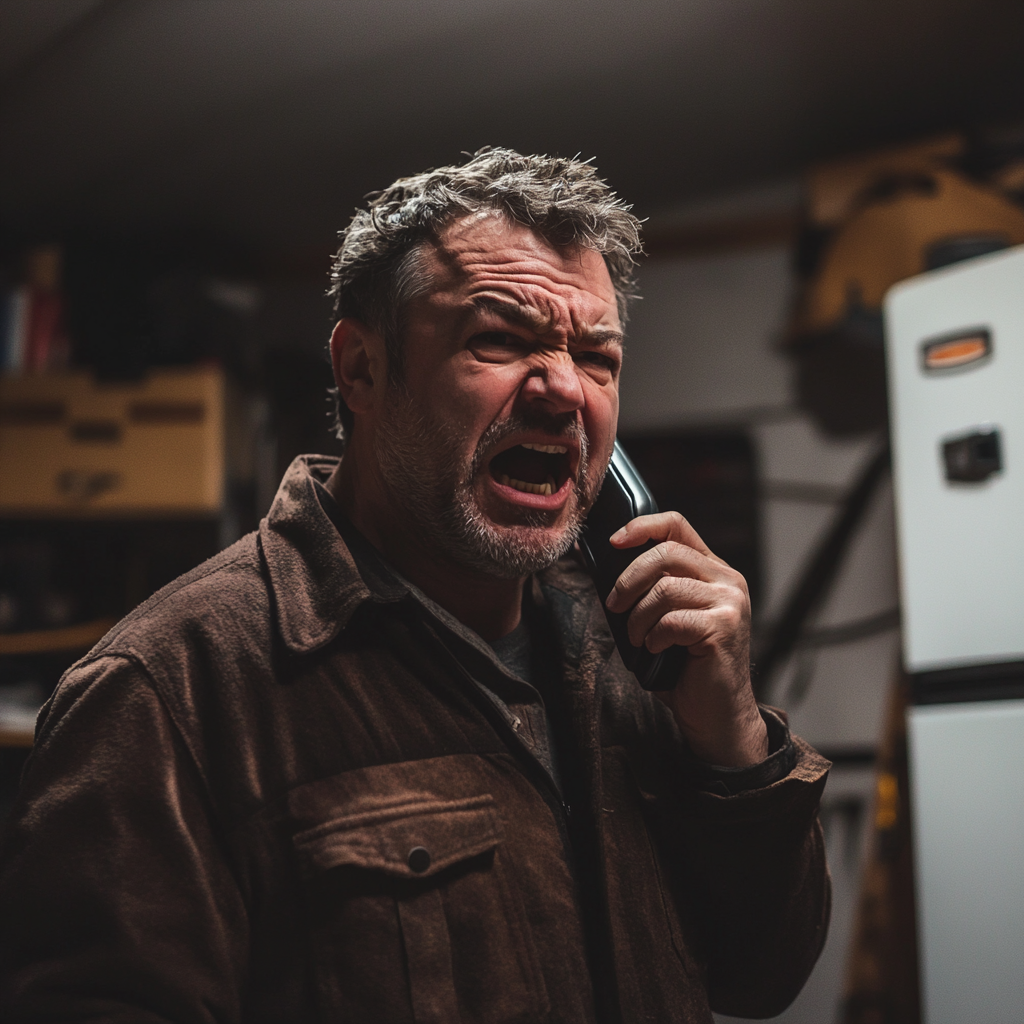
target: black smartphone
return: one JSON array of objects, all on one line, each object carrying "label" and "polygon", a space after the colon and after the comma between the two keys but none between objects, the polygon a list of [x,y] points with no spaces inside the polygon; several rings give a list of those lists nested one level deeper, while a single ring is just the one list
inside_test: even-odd
[{"label": "black smartphone", "polygon": [[[638,516],[658,512],[657,504],[636,468],[616,439],[612,457],[599,495],[588,515],[578,543],[603,604],[623,571],[643,552],[655,546],[653,541],[642,546],[619,550],[610,544],[609,537],[621,527]],[[670,691],[679,679],[690,655],[685,647],[675,646],[655,655],[645,647],[635,647],[630,643],[627,627],[628,613],[611,613],[605,607],[605,613],[622,661],[644,689],[651,691]]]}]

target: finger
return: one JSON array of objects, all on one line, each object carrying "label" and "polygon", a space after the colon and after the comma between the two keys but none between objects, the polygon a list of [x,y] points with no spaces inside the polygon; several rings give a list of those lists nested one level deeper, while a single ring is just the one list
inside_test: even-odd
[{"label": "finger", "polygon": [[699,654],[701,645],[706,642],[714,627],[710,612],[705,609],[675,609],[662,616],[644,639],[644,646],[655,655],[673,646],[687,647],[694,654]]},{"label": "finger", "polygon": [[630,640],[634,646],[642,646],[651,631],[665,615],[680,610],[706,610],[725,597],[720,587],[700,580],[670,576],[666,576],[659,580],[642,598],[630,614],[627,623]]},{"label": "finger", "polygon": [[615,547],[624,548],[634,547],[652,540],[656,542],[671,541],[687,545],[707,556],[713,556],[713,554],[690,523],[679,512],[669,511],[635,518],[610,536],[610,541]]},{"label": "finger", "polygon": [[658,653],[674,645],[686,646],[692,655],[702,656],[717,648],[721,650],[746,648],[748,633],[748,620],[742,609],[728,603],[718,602],[707,608],[677,608],[666,612],[651,628],[644,639],[645,646],[653,653]]},{"label": "finger", "polygon": [[690,577],[708,582],[726,582],[745,590],[745,582],[740,574],[721,561],[703,554],[690,547],[673,542],[663,542],[640,554],[620,575],[606,602],[606,606],[612,611],[624,611],[632,606],[664,576]]}]

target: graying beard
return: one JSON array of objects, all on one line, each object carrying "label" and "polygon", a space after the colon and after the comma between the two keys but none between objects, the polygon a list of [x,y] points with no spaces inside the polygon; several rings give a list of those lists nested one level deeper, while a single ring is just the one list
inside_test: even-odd
[{"label": "graying beard", "polygon": [[[506,528],[488,522],[473,499],[471,484],[480,468],[483,453],[521,426],[506,421],[484,432],[473,460],[462,480],[431,478],[429,472],[410,472],[410,467],[429,468],[438,446],[430,440],[436,435],[421,416],[411,414],[399,391],[393,408],[395,418],[376,433],[376,452],[382,475],[392,491],[393,500],[405,507],[415,528],[456,562],[488,575],[506,579],[522,578],[550,565],[573,548],[582,528],[583,510],[590,505],[580,494],[575,515],[560,537],[531,545],[520,531],[548,526],[548,518],[542,513],[526,513],[522,525]],[[578,479],[585,480],[588,460],[587,437],[582,430],[573,431],[582,448]],[[464,440],[464,435],[447,434],[442,446],[449,453]],[[406,429],[394,430],[394,422],[401,421]]]},{"label": "graying beard", "polygon": [[[454,543],[449,553],[456,556],[462,564],[498,578],[515,579],[529,575],[551,565],[570,550],[578,538],[582,525],[582,518],[577,516],[560,537],[541,544],[526,544],[516,528],[501,528],[487,522],[470,498],[459,495],[450,507],[447,535]],[[533,517],[527,516],[527,522],[519,529],[546,525],[539,522],[530,522]]]}]

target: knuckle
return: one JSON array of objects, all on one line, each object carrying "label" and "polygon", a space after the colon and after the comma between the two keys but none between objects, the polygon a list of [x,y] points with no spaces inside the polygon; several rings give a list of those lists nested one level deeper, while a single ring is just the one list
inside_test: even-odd
[{"label": "knuckle", "polygon": [[745,576],[740,572],[727,564],[723,562],[723,573],[722,578],[731,588],[744,595],[748,594],[748,586]]},{"label": "knuckle", "polygon": [[728,578],[720,582],[726,602],[742,605],[746,604],[749,599],[745,581],[741,575],[737,578]]},{"label": "knuckle", "polygon": [[655,546],[651,552],[661,566],[663,570],[667,570],[671,562],[671,558],[675,545],[667,541],[663,541]]},{"label": "knuckle", "polygon": [[655,652],[657,652],[663,649],[674,641],[674,630],[671,625],[662,619],[651,629],[647,636],[646,640],[648,648]]},{"label": "knuckle", "polygon": [[661,576],[651,589],[651,595],[658,601],[670,600],[680,593],[684,581],[677,577],[671,575]]},{"label": "knuckle", "polygon": [[663,620],[667,628],[672,630],[678,632],[688,629],[692,624],[693,616],[690,610],[686,609],[676,609],[665,616]]},{"label": "knuckle", "polygon": [[621,591],[628,591],[631,587],[638,571],[635,567],[635,563],[632,563],[621,573],[616,582],[616,588]]},{"label": "knuckle", "polygon": [[741,609],[732,604],[720,606],[717,612],[720,631],[731,634],[738,632],[744,625],[745,617]]}]

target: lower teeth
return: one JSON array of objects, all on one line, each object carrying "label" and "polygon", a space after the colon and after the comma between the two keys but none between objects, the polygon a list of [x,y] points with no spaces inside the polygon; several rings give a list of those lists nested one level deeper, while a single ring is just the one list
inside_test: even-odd
[{"label": "lower teeth", "polygon": [[508,486],[520,491],[550,496],[553,492],[552,482],[550,480],[542,484],[537,484],[526,482],[511,478],[504,474],[500,475],[500,481],[503,485]]}]

